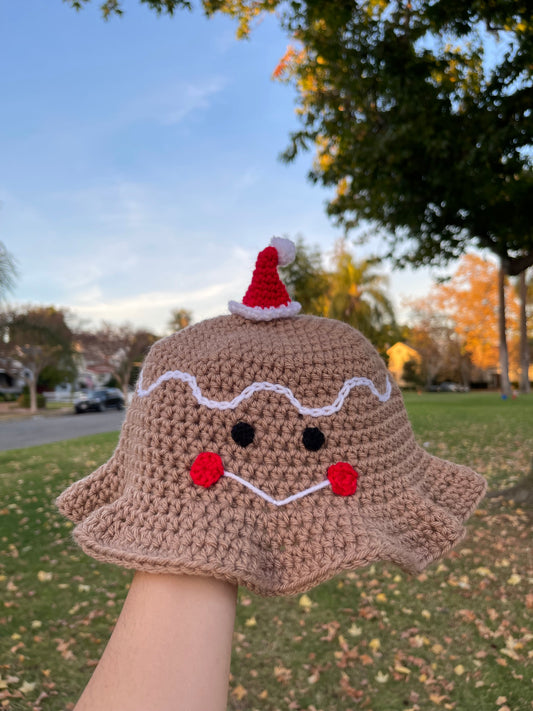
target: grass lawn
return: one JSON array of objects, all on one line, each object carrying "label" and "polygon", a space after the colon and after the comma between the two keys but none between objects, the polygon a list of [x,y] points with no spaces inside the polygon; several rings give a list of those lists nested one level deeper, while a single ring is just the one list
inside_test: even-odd
[{"label": "grass lawn", "polygon": [[[499,498],[484,501],[469,525],[469,535],[461,547],[417,577],[411,577],[391,565],[381,564],[344,574],[302,596],[285,599],[262,599],[240,589],[228,706],[230,710],[383,711],[450,709],[461,711],[524,711],[533,709],[531,616],[533,611],[531,533],[526,512]],[[0,453],[0,710],[64,711],[72,707],[93,669],[120,610],[132,572],[97,563],[80,552],[70,540],[71,524],[57,515],[52,501],[67,484],[89,473],[112,453],[118,435],[105,434],[55,444]],[[418,439],[432,454],[469,464],[488,478],[491,489],[511,485],[528,471],[533,450],[533,397],[504,401],[492,393],[406,395],[406,403]]]}]

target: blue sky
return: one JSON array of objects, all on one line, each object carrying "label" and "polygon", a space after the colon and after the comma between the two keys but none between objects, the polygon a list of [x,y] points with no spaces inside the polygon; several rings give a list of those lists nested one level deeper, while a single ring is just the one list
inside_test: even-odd
[{"label": "blue sky", "polygon": [[[325,215],[326,191],[305,179],[313,157],[309,153],[288,166],[277,160],[297,122],[293,88],[271,80],[271,74],[289,41],[273,17],[259,24],[249,41],[235,40],[235,24],[225,16],[207,20],[199,10],[159,18],[136,0],[124,0],[125,16],[103,22],[96,0],[78,14],[60,0],[0,0],[0,57],[3,69],[0,79],[0,239],[18,260],[20,278],[11,301],[50,304],[69,308],[83,320],[127,322],[163,334],[172,308],[190,308],[196,320],[225,312],[228,299],[240,299],[247,287],[256,255],[274,235],[301,236],[327,251],[341,235]],[[426,270],[391,274],[390,296],[399,307],[403,298],[426,294],[432,273]],[[356,256],[364,257],[368,248],[357,248]]]}]

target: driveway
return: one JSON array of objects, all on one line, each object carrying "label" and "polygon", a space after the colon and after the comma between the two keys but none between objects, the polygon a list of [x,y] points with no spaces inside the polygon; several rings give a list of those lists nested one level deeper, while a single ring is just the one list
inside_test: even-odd
[{"label": "driveway", "polygon": [[82,415],[66,414],[45,417],[37,415],[28,419],[14,421],[0,422],[0,451],[28,447],[80,437],[87,435],[116,431],[120,430],[124,417],[124,411],[110,410],[102,413],[90,412]]}]

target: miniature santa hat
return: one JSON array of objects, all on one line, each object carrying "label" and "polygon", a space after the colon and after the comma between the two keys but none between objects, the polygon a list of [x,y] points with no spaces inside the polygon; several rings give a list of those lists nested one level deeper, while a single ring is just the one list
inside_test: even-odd
[{"label": "miniature santa hat", "polygon": [[294,243],[289,239],[277,237],[273,237],[269,246],[260,252],[258,256],[250,285],[241,303],[230,301],[228,305],[230,312],[251,320],[264,321],[295,316],[300,310],[302,305],[291,300],[286,288],[280,279],[277,269],[278,266],[286,266],[294,260],[296,251]]}]

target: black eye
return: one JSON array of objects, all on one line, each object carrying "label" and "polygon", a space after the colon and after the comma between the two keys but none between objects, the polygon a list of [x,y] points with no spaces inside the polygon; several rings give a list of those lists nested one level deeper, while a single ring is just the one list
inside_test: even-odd
[{"label": "black eye", "polygon": [[238,422],[233,426],[231,431],[231,435],[236,444],[244,448],[251,444],[253,442],[255,433],[254,427],[249,424],[245,422]]},{"label": "black eye", "polygon": [[307,427],[304,431],[302,436],[302,440],[304,445],[307,450],[312,451],[318,451],[323,445],[325,441],[325,437],[321,430],[315,427]]}]

